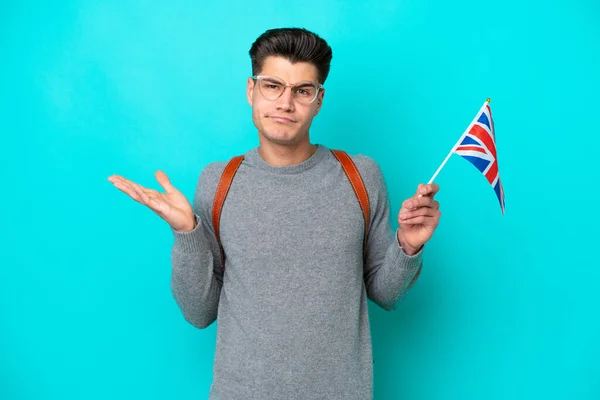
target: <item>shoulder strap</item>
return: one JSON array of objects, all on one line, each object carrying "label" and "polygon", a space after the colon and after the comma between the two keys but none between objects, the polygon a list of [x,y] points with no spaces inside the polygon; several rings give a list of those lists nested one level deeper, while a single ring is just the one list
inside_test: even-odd
[{"label": "shoulder strap", "polygon": [[[340,163],[351,184],[352,187],[357,197],[363,214],[364,222],[363,259],[366,255],[366,246],[370,220],[370,204],[367,191],[361,176],[355,164],[347,153],[341,150],[330,150]],[[216,238],[220,248],[223,270],[225,263],[225,256],[220,237],[220,218],[224,202],[234,177],[245,156],[236,156],[229,161],[222,174],[216,190],[212,211],[212,220]]]},{"label": "shoulder strap", "polygon": [[222,174],[216,190],[212,210],[212,220],[216,238],[220,249],[221,257],[221,261],[223,269],[225,264],[225,257],[220,238],[220,218],[224,202],[235,174],[236,173],[244,158],[244,156],[236,156],[231,159],[226,166]]},{"label": "shoulder strap", "polygon": [[370,204],[367,190],[360,174],[355,164],[349,155],[343,151],[339,150],[331,150],[334,155],[339,161],[350,182],[357,197],[364,217],[364,230],[363,253],[363,258],[366,257],[366,247],[370,221]]}]

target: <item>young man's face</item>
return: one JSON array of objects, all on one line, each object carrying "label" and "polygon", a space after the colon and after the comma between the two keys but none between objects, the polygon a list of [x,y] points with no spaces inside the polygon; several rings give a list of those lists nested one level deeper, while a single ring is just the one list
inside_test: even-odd
[{"label": "young man's face", "polygon": [[[308,139],[308,131],[313,119],[318,113],[321,107],[324,94],[323,90],[318,91],[317,96],[312,103],[306,104],[295,98],[290,87],[286,88],[281,96],[274,100],[270,100],[259,90],[258,83],[249,77],[247,84],[247,99],[252,108],[253,121],[258,130],[262,140],[266,140],[281,145],[293,145]],[[293,85],[304,82],[313,82],[318,87],[318,70],[312,63],[300,62],[293,64],[285,58],[270,56],[265,59],[262,69],[257,75],[278,77],[280,81]],[[299,92],[304,95],[306,91]]]}]

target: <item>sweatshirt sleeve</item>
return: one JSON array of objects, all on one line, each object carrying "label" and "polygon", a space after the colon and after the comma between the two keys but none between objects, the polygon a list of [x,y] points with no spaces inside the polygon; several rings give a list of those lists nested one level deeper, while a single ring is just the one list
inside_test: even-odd
[{"label": "sweatshirt sleeve", "polygon": [[209,326],[216,320],[222,283],[222,272],[219,248],[214,231],[211,218],[212,202],[220,174],[224,167],[214,163],[208,165],[202,172],[199,177],[194,197],[193,208],[196,220],[196,226],[191,232],[180,232],[173,229],[174,241],[171,253],[172,270],[171,283],[171,288],[174,298],[186,321],[199,328],[205,328]]},{"label": "sweatshirt sleeve", "polygon": [[384,309],[389,311],[395,309],[400,299],[407,294],[418,278],[422,264],[422,248],[417,254],[410,256],[404,252],[398,241],[396,232],[392,232],[390,224],[390,206],[386,183],[381,170],[375,161],[363,155],[357,164],[365,182],[369,196],[371,215],[369,232],[367,238],[367,247],[364,268],[364,277],[368,298]]}]

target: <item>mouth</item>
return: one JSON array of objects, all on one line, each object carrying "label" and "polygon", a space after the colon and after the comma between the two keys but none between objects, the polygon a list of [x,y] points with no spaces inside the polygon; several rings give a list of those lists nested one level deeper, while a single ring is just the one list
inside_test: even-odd
[{"label": "mouth", "polygon": [[290,118],[281,116],[277,116],[273,115],[274,116],[266,116],[270,119],[276,122],[286,124],[292,123],[296,122],[296,121]]}]

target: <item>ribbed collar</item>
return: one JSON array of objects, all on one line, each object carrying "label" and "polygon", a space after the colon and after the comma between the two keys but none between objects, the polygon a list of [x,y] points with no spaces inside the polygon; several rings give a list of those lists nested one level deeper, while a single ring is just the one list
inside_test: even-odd
[{"label": "ribbed collar", "polygon": [[328,151],[326,147],[316,143],[317,149],[309,158],[298,164],[287,166],[273,166],[267,163],[260,155],[258,151],[258,146],[248,151],[245,155],[245,160],[248,164],[269,172],[277,174],[298,174],[307,171],[316,165],[324,158]]}]

